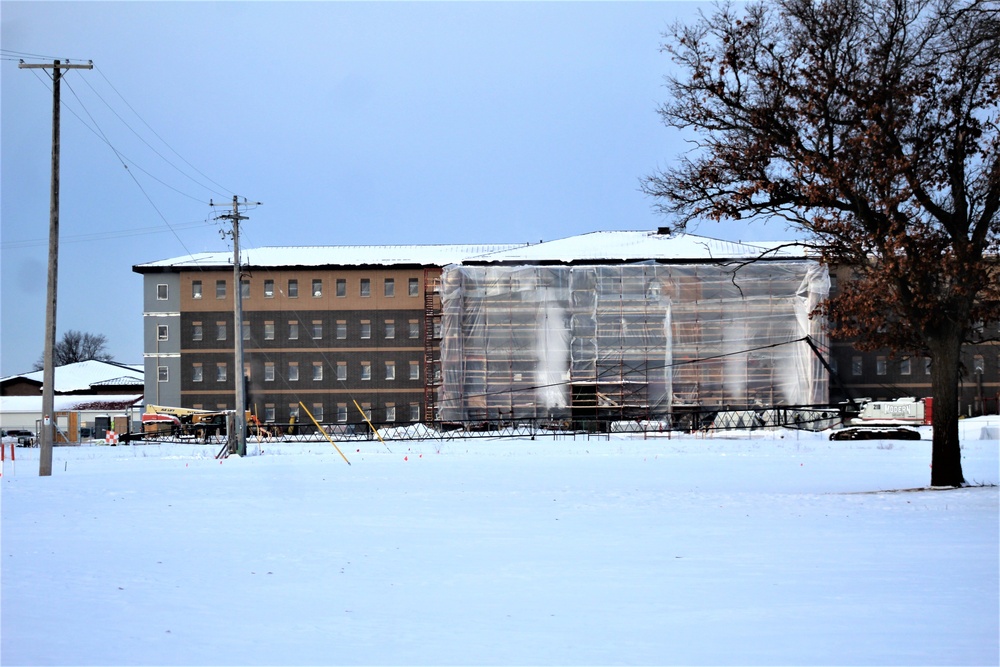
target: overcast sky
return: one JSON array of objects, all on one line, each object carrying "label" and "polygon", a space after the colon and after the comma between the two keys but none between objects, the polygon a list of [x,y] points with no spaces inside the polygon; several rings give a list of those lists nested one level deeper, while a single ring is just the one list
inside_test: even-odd
[{"label": "overcast sky", "polygon": [[[140,2],[1,2],[2,168],[0,256],[0,376],[28,372],[42,353],[45,307],[52,113],[51,80],[44,70],[18,69],[19,57],[30,63],[93,60],[94,70],[67,70],[62,88],[61,181],[58,336],[69,329],[105,334],[117,362],[142,363],[142,277],[130,269],[135,264],[232,247],[221,237],[208,200],[231,201],[233,194],[263,203],[243,226],[243,246],[290,245],[538,242],[599,230],[651,229],[667,223],[639,191],[640,178],[670,164],[686,147],[680,135],[662,125],[655,111],[666,95],[663,78],[672,65],[660,48],[663,33],[675,19],[690,20],[710,4],[685,2],[538,3],[322,2]],[[791,238],[781,224],[702,223],[696,233],[732,241]]]}]

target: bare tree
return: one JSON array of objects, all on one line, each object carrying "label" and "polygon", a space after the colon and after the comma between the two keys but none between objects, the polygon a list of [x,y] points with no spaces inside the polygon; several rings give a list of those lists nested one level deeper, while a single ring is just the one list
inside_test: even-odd
[{"label": "bare tree", "polygon": [[[85,333],[72,329],[65,332],[61,340],[57,341],[53,351],[55,365],[59,366],[88,360],[113,361],[113,356],[106,351],[107,337],[102,334]],[[35,370],[42,370],[44,366],[44,354],[34,365]]]},{"label": "bare tree", "polygon": [[1000,149],[998,107],[1000,96],[1000,8],[995,0],[779,0],[736,7],[723,4],[691,25],[675,24],[662,45],[681,72],[667,81],[672,98],[658,109],[666,125],[688,131],[695,148],[672,167],[643,179],[644,191],[656,199],[656,206],[685,224],[697,218],[781,217],[802,231],[824,262],[852,267],[854,278],[825,306],[838,335],[855,338],[858,348],[922,353],[932,358],[933,430],[932,486],[964,484],[958,433],[958,395],[961,345],[981,338],[979,323],[1000,318],[1000,274],[997,270],[1000,232]]}]

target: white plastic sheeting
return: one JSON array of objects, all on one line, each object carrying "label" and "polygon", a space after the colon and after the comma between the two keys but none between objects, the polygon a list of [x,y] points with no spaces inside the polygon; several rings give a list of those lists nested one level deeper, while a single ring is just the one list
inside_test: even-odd
[{"label": "white plastic sheeting", "polygon": [[805,339],[808,335],[822,350],[826,343],[825,322],[810,315],[830,290],[827,268],[808,260],[743,263],[658,264],[653,262],[616,265],[545,266],[447,266],[442,276],[441,384],[438,402],[440,420],[464,420],[545,417],[549,418],[654,417],[682,408],[743,407],[822,404],[828,401],[828,376]]}]

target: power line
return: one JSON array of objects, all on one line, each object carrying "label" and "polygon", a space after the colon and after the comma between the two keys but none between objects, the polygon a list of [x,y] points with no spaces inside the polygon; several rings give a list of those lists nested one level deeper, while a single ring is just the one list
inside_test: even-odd
[{"label": "power line", "polygon": [[[199,202],[203,201],[202,197],[184,191],[161,179],[117,148],[103,131],[92,114],[69,82],[64,79],[66,84],[90,121],[84,120],[79,113],[67,104],[63,103],[67,110],[89,130],[110,148],[126,170],[131,171],[130,165],[161,185],[175,192],[180,195]],[[87,83],[93,92],[126,127],[141,141],[162,160],[198,186],[212,192],[218,192],[186,173],[159,152],[136,132],[91,85]],[[195,171],[212,183],[228,192],[228,190],[192,166]],[[169,147],[169,145],[150,128],[154,135]],[[190,163],[178,154],[183,161],[191,167]],[[178,153],[171,148],[173,152]]]},{"label": "power line", "polygon": [[[194,226],[194,224],[187,224],[179,227],[171,224],[139,180],[130,165],[161,185],[183,196],[198,202],[203,202],[203,198],[180,190],[159,178],[127,156],[115,146],[101,128],[73,87],[67,82],[67,86],[90,120],[90,124],[85,120],[70,106],[62,103],[81,123],[109,147],[153,209],[189,256],[193,254],[178,234],[177,229]],[[212,189],[183,171],[178,166],[167,159],[136,132],[94,87],[87,83],[91,90],[127,128],[161,159],[200,187],[212,191]],[[148,124],[125,99],[104,73],[98,70],[103,78],[125,104],[155,136],[185,163],[208,181],[225,190],[225,188],[196,168],[175,150],[158,134]],[[68,240],[77,242],[135,234],[156,233],[152,230],[144,229],[133,232],[123,231],[72,237]],[[21,247],[33,243],[29,241],[24,243],[4,244],[4,247]],[[8,50],[0,50],[4,54],[17,54],[21,52]],[[45,57],[29,54],[23,54],[27,57]],[[41,82],[41,78],[35,73],[37,79]]]},{"label": "power line", "polygon": [[189,174],[187,174],[165,157],[136,132],[91,85],[85,78],[84,81],[98,97],[133,134],[165,162],[191,181],[207,190],[216,194],[224,195],[232,192],[209,177],[195,167],[175,150],[142,118],[107,78],[99,68],[99,73],[129,109],[146,127],[158,139],[188,166],[221,190],[215,190],[199,182]]},{"label": "power line", "polygon": [[[44,60],[55,60],[61,56],[37,54],[2,48],[0,48],[0,54],[6,56],[24,58],[28,58]],[[79,58],[70,59],[68,58],[63,58],[64,63],[69,63],[74,60],[79,61],[83,61],[87,59]]]},{"label": "power line", "polygon": [[[60,244],[99,241],[116,238],[147,235],[169,232],[171,229],[156,226],[98,232],[68,236],[64,235],[60,237]],[[0,249],[19,249],[43,245],[47,243],[47,239],[28,239],[24,240],[0,242]],[[214,221],[202,220],[172,225],[174,229],[190,229],[200,227],[215,227]]]},{"label": "power line", "polygon": [[112,144],[98,124],[83,102],[72,87],[67,82],[67,86],[81,106],[93,124],[93,127],[90,126],[71,109],[67,107],[77,118],[106,144],[112,151],[122,164],[126,170],[131,171],[127,163],[130,163],[145,174],[162,185],[176,192],[181,195],[200,202],[201,198],[191,194],[184,192],[160,179],[131,159],[126,156]]}]

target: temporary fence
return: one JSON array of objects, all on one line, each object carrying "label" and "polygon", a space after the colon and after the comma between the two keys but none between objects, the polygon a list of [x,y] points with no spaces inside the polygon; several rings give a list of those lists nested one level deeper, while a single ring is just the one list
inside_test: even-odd
[{"label": "temporary fence", "polygon": [[[755,409],[721,410],[688,410],[663,417],[628,419],[530,419],[457,420],[433,424],[415,423],[265,423],[250,429],[247,436],[249,442],[335,442],[371,440],[396,441],[496,438],[538,439],[543,438],[596,438],[609,437],[613,434],[630,434],[646,437],[670,437],[677,434],[784,428],[819,431],[840,425],[841,415],[837,407],[791,406]],[[171,436],[159,434],[143,438],[137,436],[121,439],[132,444],[173,441],[213,444],[226,442],[227,434],[221,432],[205,437],[183,434]]]}]

